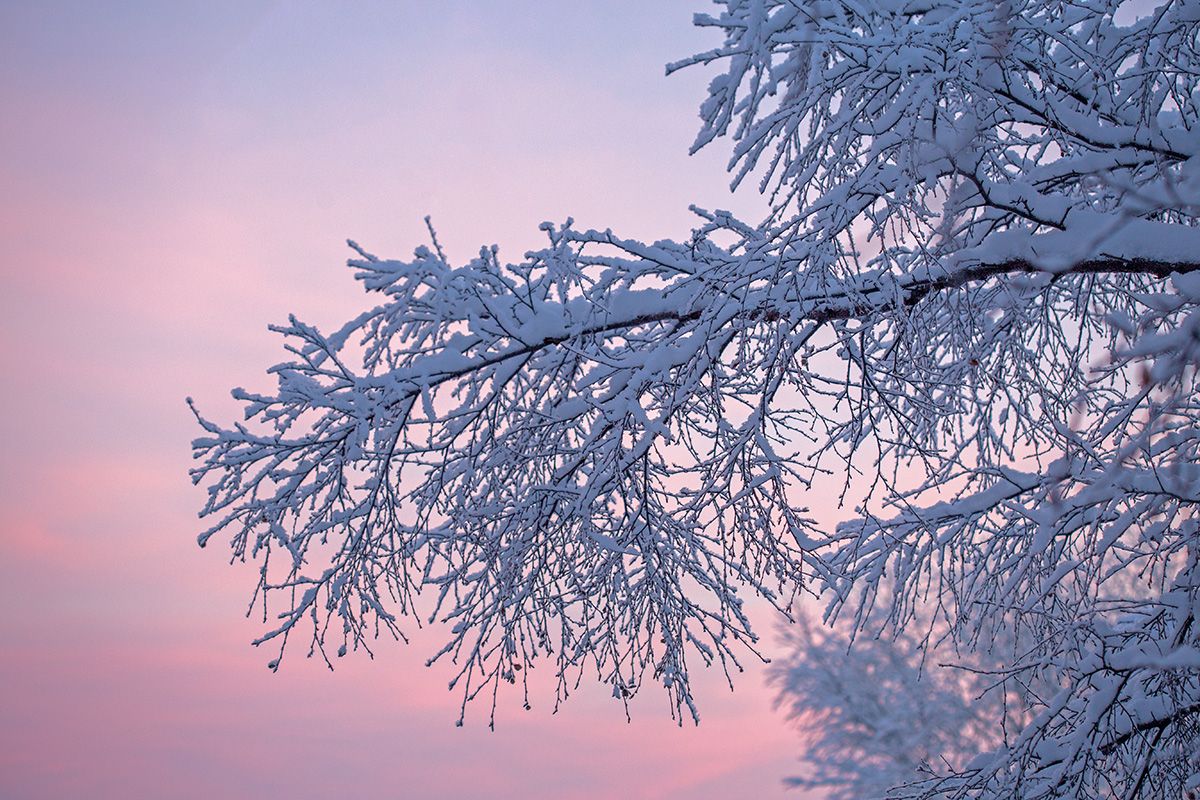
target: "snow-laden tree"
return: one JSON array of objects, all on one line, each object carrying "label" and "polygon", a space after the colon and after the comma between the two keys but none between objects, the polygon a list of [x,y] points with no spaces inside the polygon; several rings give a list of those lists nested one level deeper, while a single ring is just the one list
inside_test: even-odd
[{"label": "snow-laden tree", "polygon": [[[768,668],[768,680],[779,692],[778,701],[799,731],[803,746],[801,774],[786,781],[794,787],[819,791],[828,800],[854,800],[884,796],[888,790],[920,779],[942,765],[961,768],[982,749],[1000,746],[1029,720],[1023,698],[992,690],[996,668],[1013,654],[1013,643],[993,643],[987,651],[955,652],[952,637],[936,641],[933,646],[910,633],[894,637],[861,637],[851,646],[847,636],[813,623],[808,615],[800,612],[782,636],[786,652]],[[970,670],[961,663],[964,656],[972,661]]]},{"label": "snow-laden tree", "polygon": [[[772,216],[756,226],[708,211],[689,239],[642,244],[611,233],[547,226],[548,247],[507,266],[488,248],[467,265],[452,266],[434,243],[407,261],[382,260],[361,249],[351,264],[378,304],[329,335],[295,319],[282,327],[293,358],[272,368],[279,387],[268,395],[237,390],[251,424],[226,428],[202,419],[194,480],[207,483],[210,530],[231,535],[234,557],[260,560],[259,601],[282,614],[264,642],[307,630],[313,649],[341,654],[419,613],[444,622],[463,697],[491,694],[548,660],[564,694],[591,670],[624,698],[651,677],[692,710],[688,659],[732,665],[755,647],[742,597],[762,596],[785,612],[798,585],[829,592],[828,617],[855,638],[940,631],[963,653],[1000,639],[1030,644],[995,673],[991,690],[1029,703],[1029,725],[961,766],[930,759],[933,772],[897,792],[950,797],[1176,797],[1200,783],[1200,650],[1197,503],[1200,499],[1200,413],[1195,394],[1200,348],[1200,57],[1200,3],[1037,0],[724,0],[720,15],[695,19],[725,35],[724,45],[668,68],[717,63],[696,147],[731,135],[736,180],[755,175],[774,203]],[[833,473],[867,498],[833,531],[811,521],[809,486]]]}]

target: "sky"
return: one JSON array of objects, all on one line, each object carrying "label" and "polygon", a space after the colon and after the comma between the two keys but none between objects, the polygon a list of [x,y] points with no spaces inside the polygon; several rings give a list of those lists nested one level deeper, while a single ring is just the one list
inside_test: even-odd
[{"label": "sky", "polygon": [[603,689],[585,686],[560,709],[501,702],[496,732],[487,730],[487,708],[470,708],[463,729],[445,669],[423,665],[436,646],[436,631],[419,634],[409,646],[381,641],[374,659],[348,657],[332,672],[297,648],[274,674],[265,667],[274,654],[249,645],[265,626],[245,614],[254,580],[253,565],[231,564],[222,547],[197,548],[203,492],[188,480],[191,439],[200,433],[184,402],[190,395],[208,418],[231,423],[239,412],[228,390],[271,386],[265,369],[285,356],[268,326],[292,314],[328,330],[361,311],[367,302],[345,266],[348,237],[379,256],[404,257],[427,240],[428,214],[451,260],[462,261],[492,243],[511,261],[543,241],[539,222],[566,220],[645,240],[686,237],[695,223],[689,203],[761,217],[761,197],[728,189],[726,142],[688,157],[709,72],[699,67],[665,78],[663,64],[717,45],[716,34],[689,25],[701,0],[594,0],[590,3],[373,0],[332,2],[0,0],[0,572],[0,796],[6,798],[273,797],[672,798],[780,797],[801,747],[752,663],[730,691],[719,673],[699,679],[700,727],[672,722],[665,697],[650,691],[634,705],[632,722]]}]

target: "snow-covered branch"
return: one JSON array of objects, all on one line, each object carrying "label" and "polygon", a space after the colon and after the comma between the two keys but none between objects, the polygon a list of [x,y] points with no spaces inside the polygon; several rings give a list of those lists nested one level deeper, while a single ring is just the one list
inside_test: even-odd
[{"label": "snow-covered branch", "polygon": [[[296,320],[279,327],[293,356],[272,369],[279,387],[268,394],[239,391],[249,423],[225,427],[203,419],[193,479],[208,486],[208,532],[230,534],[235,557],[260,559],[259,602],[282,596],[285,608],[264,641],[310,629],[313,650],[363,648],[381,628],[400,636],[406,617],[443,621],[463,698],[491,695],[549,659],[561,699],[592,669],[622,699],[652,679],[695,716],[688,678],[694,661],[736,670],[739,658],[759,652],[743,598],[757,595],[786,614],[798,588],[824,592],[849,652],[872,658],[875,635],[896,638],[887,662],[949,652],[984,682],[960,680],[1005,727],[1003,738],[959,741],[943,760],[930,753],[897,794],[934,797],[1161,797],[1196,788],[1200,689],[1198,606],[1200,287],[1200,57],[1200,16],[1193,3],[1035,2],[723,0],[721,14],[696,20],[723,33],[725,44],[677,65],[724,65],[710,87],[697,148],[732,135],[735,182],[756,173],[774,209],[758,226],[704,210],[690,238],[645,244],[603,232],[545,225],[549,246],[505,265],[491,248],[461,267],[425,247],[407,261],[382,260],[360,249],[350,264],[378,304],[328,336]],[[809,503],[831,514],[830,477],[856,510],[833,530],[817,524]]]}]

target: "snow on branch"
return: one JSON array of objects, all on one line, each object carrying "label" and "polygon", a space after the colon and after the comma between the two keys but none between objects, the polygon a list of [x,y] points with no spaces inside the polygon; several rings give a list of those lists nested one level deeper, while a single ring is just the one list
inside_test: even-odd
[{"label": "snow on branch", "polygon": [[[351,267],[377,304],[330,335],[294,319],[278,327],[290,353],[271,392],[236,391],[248,421],[228,427],[201,418],[193,480],[208,487],[202,543],[229,535],[234,557],[261,563],[257,603],[284,602],[264,642],[306,631],[312,652],[343,654],[414,620],[441,622],[464,702],[519,682],[529,703],[529,667],[549,661],[560,700],[592,673],[624,701],[649,680],[667,688],[676,714],[698,716],[688,683],[694,664],[716,664],[730,674],[761,652],[744,601],[758,596],[788,615],[796,591],[822,592],[838,635],[807,635],[807,647],[836,642],[870,667],[911,675],[909,660],[949,659],[978,680],[942,680],[936,691],[981,694],[996,733],[913,758],[856,733],[853,747],[916,769],[892,797],[1173,797],[1200,787],[1199,529],[1200,207],[1200,16],[1190,2],[1166,2],[1153,9],[1113,0],[803,2],[724,0],[720,14],[695,19],[725,36],[725,44],[670,67],[722,65],[703,105],[697,148],[731,136],[735,183],[757,174],[774,211],[757,226],[704,210],[690,238],[646,244],[605,232],[544,225],[549,245],[507,265],[489,248],[464,266],[450,265],[435,241],[404,262],[377,258],[356,245]],[[811,700],[822,674],[811,657],[783,690]],[[855,506],[836,527],[817,523],[837,502]],[[948,741],[942,733],[918,738],[926,748]]]}]

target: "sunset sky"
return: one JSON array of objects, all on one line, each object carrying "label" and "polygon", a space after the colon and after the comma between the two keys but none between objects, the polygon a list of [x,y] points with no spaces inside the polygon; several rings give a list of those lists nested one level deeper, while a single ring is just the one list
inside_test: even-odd
[{"label": "sunset sky", "polygon": [[283,358],[280,339],[266,328],[292,314],[328,330],[368,303],[346,267],[348,237],[380,256],[404,257],[427,240],[423,219],[429,213],[451,260],[462,261],[493,242],[513,262],[542,241],[538,223],[566,220],[644,240],[687,237],[694,223],[689,203],[759,218],[763,202],[747,188],[729,195],[726,141],[688,158],[710,69],[697,68],[666,78],[663,64],[718,45],[717,33],[690,26],[701,0],[259,2],[252,0],[61,2],[0,0],[0,601],[0,796],[7,798],[247,797],[462,798],[779,798],[801,748],[753,663],[731,693],[718,673],[701,678],[699,728],[671,722],[665,695],[651,690],[633,706],[633,722],[603,688],[585,687],[557,712],[545,701],[527,712],[502,697],[496,732],[487,730],[487,707],[470,708],[463,729],[445,667],[425,668],[438,632],[419,633],[410,646],[380,641],[375,658],[346,658],[333,673],[297,646],[274,675],[265,667],[275,652],[251,647],[263,620],[245,617],[255,567],[230,563],[222,546],[196,547],[203,490],[189,483],[190,440],[200,433],[183,400],[190,395],[209,418],[229,423],[238,412],[228,390],[271,386],[265,369]]}]

